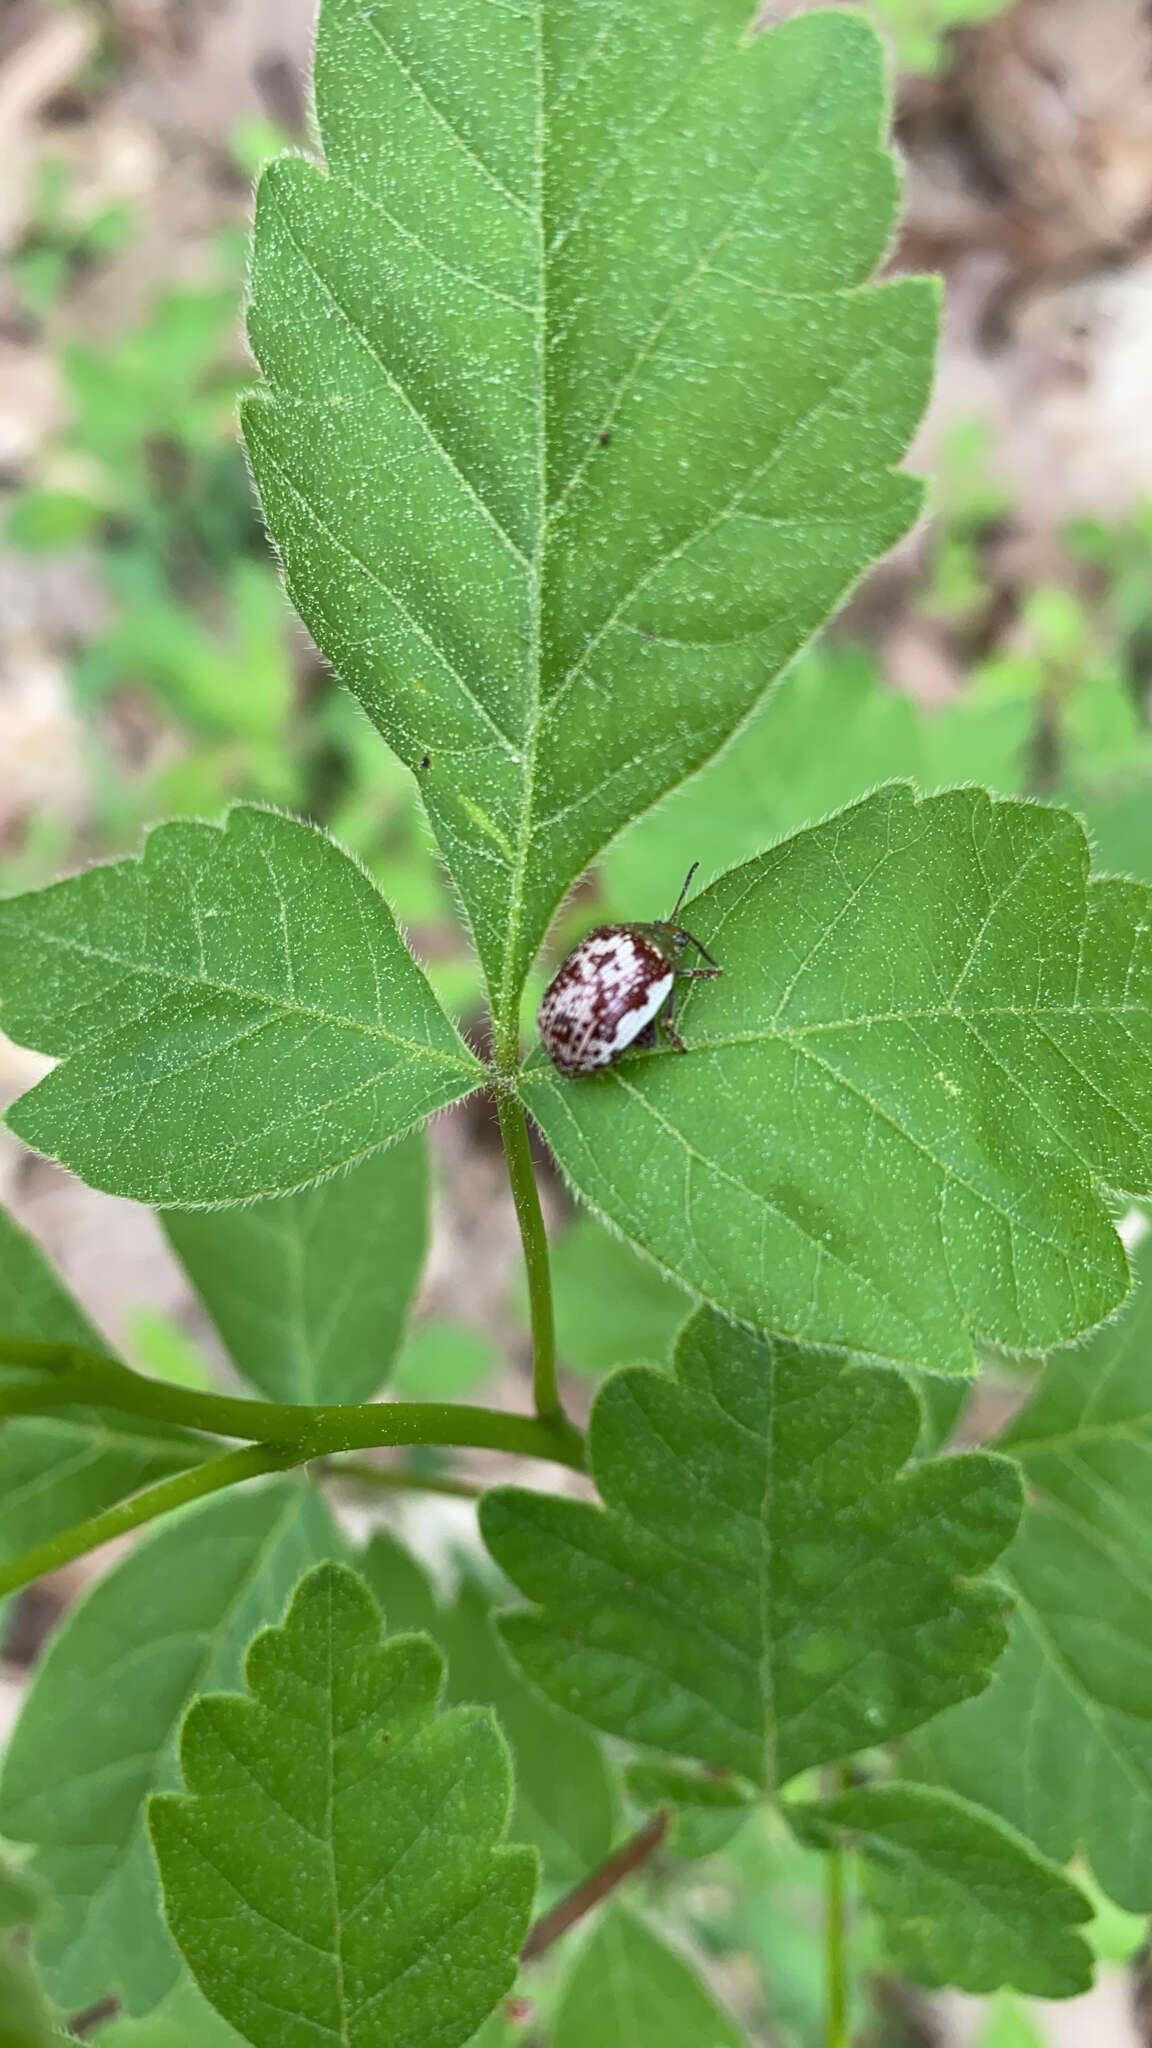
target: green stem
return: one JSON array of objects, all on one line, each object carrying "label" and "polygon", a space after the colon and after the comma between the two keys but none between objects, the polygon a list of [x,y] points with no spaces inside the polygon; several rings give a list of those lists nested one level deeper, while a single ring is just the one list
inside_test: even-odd
[{"label": "green stem", "polygon": [[22,1378],[11,1388],[0,1387],[0,1417],[76,1404],[106,1407],[216,1435],[295,1448],[294,1463],[347,1451],[386,1447],[430,1445],[492,1449],[584,1468],[583,1435],[560,1413],[542,1419],[454,1403],[393,1402],[338,1405],[281,1404],[177,1387],[139,1374],[113,1360],[77,1346],[50,1345],[19,1338],[0,1338],[0,1363],[35,1369],[38,1378]]},{"label": "green stem", "polygon": [[19,1590],[42,1576],[187,1503],[250,1478],[302,1462],[297,1448],[262,1444],[231,1452],[168,1479],[66,1530],[0,1567],[0,1597]]},{"label": "green stem", "polygon": [[825,2029],[826,2048],[850,2048],[847,2020],[847,1981],[845,1951],[845,1856],[842,1847],[838,1846],[827,1852],[825,1859],[825,1908],[824,1931],[826,2024]]},{"label": "green stem", "polygon": [[543,1220],[531,1151],[526,1115],[518,1099],[508,1088],[498,1086],[494,1094],[525,1260],[528,1284],[533,1350],[534,1401],[538,1419],[554,1426],[567,1425],[557,1386],[555,1331],[548,1242]]},{"label": "green stem", "polygon": [[388,1491],[425,1491],[467,1500],[479,1500],[484,1489],[474,1483],[446,1476],[425,1475],[401,1469],[382,1467],[357,1460],[337,1461],[323,1460],[318,1468],[322,1477],[332,1480],[345,1480],[357,1484]]}]

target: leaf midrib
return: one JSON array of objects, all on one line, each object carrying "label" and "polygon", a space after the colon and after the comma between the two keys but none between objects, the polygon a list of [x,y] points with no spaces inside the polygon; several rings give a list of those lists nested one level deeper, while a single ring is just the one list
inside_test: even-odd
[{"label": "leaf midrib", "polygon": [[[262,990],[231,984],[217,979],[122,956],[88,944],[66,934],[40,933],[40,944],[54,945],[123,970],[127,974],[147,975],[189,990],[202,988],[214,994],[226,995],[254,1004],[260,1004],[286,1015],[295,1015],[374,1038],[396,1046],[418,1058],[424,1058],[455,1071],[480,1074],[485,1071],[479,1062],[468,1062],[421,1041],[413,1041],[378,1025],[330,1012]],[[80,1042],[72,1051],[81,1051],[111,1034],[102,1032]]]}]

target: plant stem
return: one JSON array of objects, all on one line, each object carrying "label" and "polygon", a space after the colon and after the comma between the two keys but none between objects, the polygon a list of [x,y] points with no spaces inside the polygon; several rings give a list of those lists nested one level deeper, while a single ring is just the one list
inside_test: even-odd
[{"label": "plant stem", "polygon": [[623,1881],[646,1863],[661,1845],[667,1833],[669,1816],[665,1811],[659,1811],[604,1862],[571,1890],[533,1924],[520,1952],[521,1962],[534,1961]]},{"label": "plant stem", "polygon": [[557,1386],[555,1332],[548,1243],[532,1160],[526,1115],[518,1099],[504,1086],[495,1089],[496,1106],[524,1254],[528,1284],[533,1351],[534,1402],[538,1419],[557,1425],[566,1422]]},{"label": "plant stem", "polygon": [[322,1460],[318,1468],[322,1477],[332,1480],[345,1480],[358,1484],[390,1491],[420,1490],[467,1500],[478,1500],[484,1490],[478,1485],[448,1476],[435,1476],[372,1465],[360,1460]]},{"label": "plant stem", "polygon": [[824,1933],[825,1968],[826,2048],[850,2048],[846,2010],[847,2001],[845,1947],[845,1855],[841,1845],[828,1850],[825,1859],[825,1910]]},{"label": "plant stem", "polygon": [[561,1412],[540,1418],[454,1403],[393,1402],[337,1405],[281,1404],[178,1387],[143,1376],[109,1358],[77,1346],[44,1344],[30,1339],[0,1338],[0,1363],[33,1368],[39,1376],[22,1378],[11,1389],[0,1384],[0,1416],[41,1412],[64,1405],[83,1404],[108,1407],[203,1432],[294,1449],[292,1464],[347,1451],[386,1447],[428,1445],[493,1449],[584,1468],[583,1436]]},{"label": "plant stem", "polygon": [[0,1597],[16,1591],[42,1576],[180,1506],[250,1478],[302,1462],[296,1448],[264,1444],[233,1451],[160,1482],[133,1497],[95,1515],[26,1552],[0,1567]]}]

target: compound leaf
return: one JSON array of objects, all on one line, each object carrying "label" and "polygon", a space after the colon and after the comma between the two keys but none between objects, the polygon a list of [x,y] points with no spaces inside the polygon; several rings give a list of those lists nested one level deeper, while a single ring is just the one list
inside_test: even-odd
[{"label": "compound leaf", "polygon": [[327,656],[412,770],[472,925],[499,1015],[508,1019],[551,915],[584,866],[619,829],[712,756],[866,567],[906,530],[921,503],[918,484],[895,473],[926,400],[937,317],[933,286],[910,278],[863,290],[890,238],[896,203],[880,45],[862,21],[826,12],[755,37],[748,0],[605,11],[590,0],[512,8],[465,0],[429,12],[395,1],[323,0],[314,91],[327,171],[296,155],[268,167],[257,199],[249,337],[267,385],[244,406],[245,439],[291,595]]},{"label": "compound leaf", "polygon": [[1041,1857],[1020,1834],[967,1800],[923,1786],[891,1782],[857,1788],[833,1799],[791,1809],[804,1834],[831,1845],[846,1834],[864,1863],[864,1897],[881,1919],[889,1960],[896,1971],[930,1987],[952,1986],[982,1994],[1005,1986],[1042,1998],[1068,1998],[1091,1987],[1092,1950],[1076,1928],[1092,1918],[1092,1904],[1056,1865]]},{"label": "compound leaf", "polygon": [[442,1657],[428,1636],[396,1635],[381,1644],[380,1614],[363,1580],[345,1566],[327,1565],[312,1571],[299,1585],[284,1623],[256,1638],[245,1661],[250,1697],[216,1696],[197,1700],[185,1721],[180,1754],[187,1795],[154,1798],[150,1818],[171,1927],[204,1995],[255,2048],[285,2048],[324,2035],[363,2048],[452,2048],[467,2041],[514,1982],[535,1888],[535,1856],[527,1849],[500,1846],[511,1803],[511,1766],[495,1717],[485,1708],[435,1709],[443,1674]]},{"label": "compound leaf", "polygon": [[415,1131],[397,1145],[371,1155],[344,1174],[280,1199],[223,1211],[169,1211],[162,1218],[167,1235],[240,1372],[271,1399],[284,1402],[332,1403],[367,1401],[390,1374],[424,1261],[428,1229],[428,1160],[424,1134]]},{"label": "compound leaf", "polygon": [[720,979],[696,983],[680,1014],[690,1053],[638,1052],[602,1074],[565,1082],[539,1056],[522,1081],[524,1097],[581,1196],[710,1303],[762,1327],[943,1371],[971,1371],[974,1333],[1018,1349],[1043,1349],[1096,1325],[1126,1296],[1129,1265],[1103,1199],[1104,1186],[1138,1192],[1152,1185],[1152,892],[1139,883],[1087,879],[1087,842],[1071,814],[965,789],[918,801],[906,785],[895,785],[719,879],[682,916],[724,966]]},{"label": "compound leaf", "polygon": [[39,892],[0,903],[0,1019],[16,1041],[62,1057],[62,1063],[9,1110],[8,1123],[30,1146],[61,1161],[95,1186],[149,1203],[200,1206],[291,1190],[370,1153],[476,1086],[484,1072],[439,1006],[378,891],[358,865],[320,831],[270,811],[243,805],[231,809],[223,826],[174,821],[151,832],[142,857],[105,865]]},{"label": "compound leaf", "polygon": [[712,1995],[691,1963],[661,1938],[648,1924],[618,1905],[609,1907],[580,1951],[563,1992],[554,2027],[554,2048],[745,2048],[745,2036]]},{"label": "compound leaf", "polygon": [[82,2009],[114,1990],[130,2014],[149,2012],[179,1977],[179,1959],[161,1917],[155,1868],[144,1825],[148,1793],[175,1782],[178,1726],[188,1701],[205,1686],[227,1684],[238,1675],[244,1646],[258,1627],[278,1614],[303,1568],[341,1549],[341,1539],[320,1496],[285,1478],[218,1496],[163,1523],[71,1609],[38,1668],[5,1755],[0,1787],[0,1833],[36,1846],[31,1868],[53,1895],[56,1911],[37,1936],[36,1953],[56,1998],[65,2009]]},{"label": "compound leaf", "polygon": [[914,1393],[897,1373],[752,1333],[703,1310],[689,1323],[677,1347],[675,1376],[646,1367],[623,1368],[600,1389],[590,1424],[591,1467],[605,1507],[516,1489],[495,1489],[481,1501],[481,1529],[496,1561],[536,1607],[504,1616],[505,1639],[528,1675],[548,1696],[610,1733],[775,1787],[801,1770],[873,1746],[983,1688],[1005,1639],[1002,1595],[970,1579],[991,1564],[1017,1527],[1020,1481],[1007,1460],[975,1452],[901,1470],[916,1444],[921,1418]]},{"label": "compound leaf", "polygon": [[515,1768],[515,1799],[509,1837],[537,1848],[545,1875],[559,1885],[576,1883],[609,1854],[619,1814],[612,1777],[600,1743],[583,1724],[561,1713],[528,1684],[503,1650],[492,1619],[490,1592],[472,1577],[464,1577],[451,1603],[441,1606],[418,1563],[392,1536],[377,1534],[363,1556],[362,1570],[392,1628],[432,1632],[448,1659],[445,1699],[453,1703],[473,1702],[493,1707],[511,1749]]},{"label": "compound leaf", "polygon": [[[11,1559],[152,1482],[203,1461],[209,1447],[192,1434],[154,1422],[79,1408],[66,1408],[38,1416],[12,1416],[0,1424],[0,1564]],[[95,1329],[36,1243],[0,1208],[0,1334],[30,1337],[49,1343],[76,1344],[108,1354],[109,1342]]]},{"label": "compound leaf", "polygon": [[1146,1238],[1134,1254],[1138,1291],[1127,1312],[1084,1346],[1053,1355],[1027,1404],[1000,1437],[1000,1443],[1021,1465],[1034,1493],[1017,1536],[998,1569],[1016,1604],[1009,1648],[985,1697],[946,1714],[910,1746],[908,1760],[922,1775],[993,1808],[1060,1863],[1084,1852],[1104,1890],[1133,1912],[1152,1910],[1152,1381],[1152,1238]]}]

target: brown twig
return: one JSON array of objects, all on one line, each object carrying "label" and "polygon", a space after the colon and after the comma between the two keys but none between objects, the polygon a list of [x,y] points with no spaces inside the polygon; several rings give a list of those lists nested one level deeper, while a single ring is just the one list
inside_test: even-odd
[{"label": "brown twig", "polygon": [[534,1923],[521,1949],[520,1958],[523,1963],[534,1961],[623,1881],[646,1863],[663,1842],[668,1831],[669,1815],[661,1809],[642,1828]]}]

